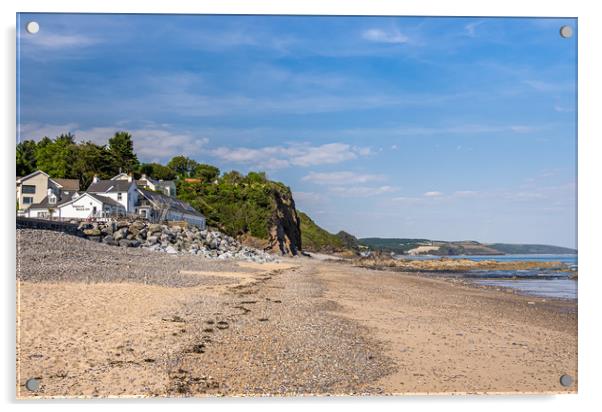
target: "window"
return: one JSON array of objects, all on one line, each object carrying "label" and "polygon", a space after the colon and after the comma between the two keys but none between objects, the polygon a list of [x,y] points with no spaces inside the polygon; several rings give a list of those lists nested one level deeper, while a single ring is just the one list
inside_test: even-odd
[{"label": "window", "polygon": [[49,202],[49,204],[56,204],[57,199],[56,196],[52,195],[53,196],[50,196],[48,200]]},{"label": "window", "polygon": [[122,200],[122,193],[120,192],[118,192],[117,196],[117,200],[120,200],[118,201]]},{"label": "window", "polygon": [[35,194],[36,190],[36,186],[34,185],[23,185],[22,188],[22,193],[27,194]]},{"label": "window", "polygon": [[23,199],[23,204],[32,204],[33,202],[33,197],[28,197],[24,196]]}]

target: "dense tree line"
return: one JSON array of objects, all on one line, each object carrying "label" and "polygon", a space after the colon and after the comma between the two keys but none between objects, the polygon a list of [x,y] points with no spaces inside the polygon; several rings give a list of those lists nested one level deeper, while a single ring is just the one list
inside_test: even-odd
[{"label": "dense tree line", "polygon": [[166,166],[159,163],[140,163],[134,149],[132,137],[129,133],[121,131],[116,133],[108,141],[107,145],[99,145],[90,141],[76,142],[75,136],[70,133],[58,135],[54,140],[46,137],[37,142],[33,140],[26,140],[17,144],[16,149],[16,176],[25,176],[37,170],[42,170],[53,177],[79,179],[82,187],[88,187],[94,175],[98,175],[101,179],[108,179],[121,172],[132,173],[138,178],[143,174],[158,180],[173,180],[179,178],[199,178],[207,181],[214,180],[219,176],[220,170],[213,166],[199,163],[184,156],[173,157]]},{"label": "dense tree line", "polygon": [[108,141],[108,145],[98,145],[89,141],[75,143],[75,136],[69,133],[60,135],[53,140],[46,137],[37,142],[30,140],[26,140],[16,145],[16,176],[24,176],[36,170],[41,170],[53,177],[79,179],[83,188],[89,185],[95,174],[102,178],[109,178],[117,174],[121,171],[128,173],[137,171],[141,166],[134,151],[131,134],[125,132],[117,132]]}]

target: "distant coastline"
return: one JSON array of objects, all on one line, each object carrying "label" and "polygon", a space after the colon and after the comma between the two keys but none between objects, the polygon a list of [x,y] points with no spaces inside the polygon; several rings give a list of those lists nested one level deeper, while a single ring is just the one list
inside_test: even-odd
[{"label": "distant coastline", "polygon": [[475,256],[486,255],[490,256],[501,255],[524,255],[547,254],[553,255],[564,254],[577,254],[577,250],[560,246],[535,244],[482,243],[475,241],[444,241],[425,239],[395,238],[362,238],[358,240],[358,244],[370,251],[388,252],[400,255],[409,255],[418,256],[423,255],[446,256],[457,256],[468,255]]}]

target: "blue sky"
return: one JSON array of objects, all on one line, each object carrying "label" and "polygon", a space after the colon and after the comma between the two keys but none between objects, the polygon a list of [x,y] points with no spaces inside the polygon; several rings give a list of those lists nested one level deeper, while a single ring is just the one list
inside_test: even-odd
[{"label": "blue sky", "polygon": [[[575,19],[242,16],[21,14],[19,32],[19,139],[37,139],[70,131],[79,139],[103,143],[117,130],[131,131],[141,161],[165,161],[180,153],[227,170],[261,170],[292,187],[297,205],[329,231],[346,230],[358,236],[409,237],[490,242],[541,243],[576,247],[576,38],[561,39],[558,28],[567,23],[577,30]],[[32,36],[23,27],[31,19],[40,22],[40,31]]]}]

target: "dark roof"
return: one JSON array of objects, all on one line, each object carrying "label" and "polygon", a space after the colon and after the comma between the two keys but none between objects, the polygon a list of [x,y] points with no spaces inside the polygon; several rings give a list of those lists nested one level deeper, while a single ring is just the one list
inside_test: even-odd
[{"label": "dark roof", "polygon": [[53,204],[50,204],[48,200],[48,196],[46,196],[41,202],[34,204],[30,205],[29,209],[30,208],[39,209],[37,208],[43,209],[54,208],[68,202],[72,200],[72,196],[65,196],[61,198],[57,198],[57,202]]},{"label": "dark roof", "polygon": [[132,182],[125,180],[100,180],[97,182],[91,184],[88,188],[87,192],[99,193],[116,192],[127,192]]},{"label": "dark roof", "polygon": [[138,188],[139,193],[140,193],[147,199],[159,207],[163,205],[168,205],[169,209],[172,210],[189,214],[201,217],[204,216],[187,203],[181,200],[156,192]]},{"label": "dark roof", "polygon": [[62,186],[62,190],[71,191],[79,191],[80,186],[79,184],[79,180],[77,179],[72,179],[54,178],[50,178],[57,183]]},{"label": "dark roof", "polygon": [[124,208],[124,206],[120,203],[109,197],[91,193],[86,193],[89,195],[105,204]]}]

